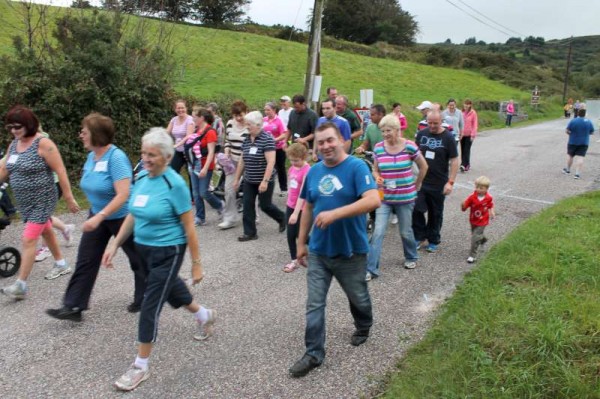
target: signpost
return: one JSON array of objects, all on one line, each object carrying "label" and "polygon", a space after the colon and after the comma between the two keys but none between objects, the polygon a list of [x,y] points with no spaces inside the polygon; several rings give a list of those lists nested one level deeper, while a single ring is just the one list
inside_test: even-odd
[{"label": "signpost", "polygon": [[540,98],[540,92],[537,85],[535,88],[532,92],[531,99],[531,105],[533,105],[536,109],[538,105]]}]

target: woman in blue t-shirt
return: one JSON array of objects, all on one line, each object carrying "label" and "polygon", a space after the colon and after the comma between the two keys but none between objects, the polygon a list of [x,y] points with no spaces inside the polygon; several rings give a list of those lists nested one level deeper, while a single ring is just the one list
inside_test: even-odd
[{"label": "woman in blue t-shirt", "polygon": [[138,354],[134,362],[127,371],[115,384],[118,389],[128,391],[135,388],[148,377],[148,360],[157,337],[159,316],[165,301],[175,308],[183,306],[194,315],[200,331],[193,337],[197,340],[204,340],[211,336],[216,316],[215,311],[201,306],[195,302],[187,286],[178,275],[188,245],[192,261],[192,284],[198,284],[203,277],[199,248],[189,190],[182,177],[168,166],[174,154],[173,141],[164,128],[153,128],[142,137],[142,159],[145,170],[138,174],[129,203],[130,211],[112,245],[107,248],[103,258],[103,264],[110,268],[116,251],[133,233],[136,247],[148,270],[147,286],[140,314],[138,333]]},{"label": "woman in blue t-shirt", "polygon": [[[128,212],[126,204],[129,197],[132,172],[131,164],[126,154],[112,143],[115,133],[114,123],[110,118],[97,113],[92,113],[84,118],[79,136],[85,149],[90,151],[84,165],[80,186],[90,203],[89,217],[82,226],[83,235],[79,244],[76,267],[66,290],[62,308],[46,310],[47,314],[57,319],[81,321],[81,312],[88,309],[89,301],[97,276],[104,251],[111,237],[116,236]],[[140,309],[146,285],[146,273],[143,263],[135,251],[133,239],[129,238],[123,245],[123,249],[129,260],[131,268],[134,273],[135,287],[133,302],[126,308],[131,312],[136,312]]]}]

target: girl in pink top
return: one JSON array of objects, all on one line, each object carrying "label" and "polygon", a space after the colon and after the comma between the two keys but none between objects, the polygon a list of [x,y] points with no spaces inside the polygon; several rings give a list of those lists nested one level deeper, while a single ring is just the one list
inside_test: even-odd
[{"label": "girl in pink top", "polygon": [[470,157],[472,144],[476,137],[478,129],[478,119],[477,112],[472,107],[472,101],[469,99],[465,99],[463,106],[463,116],[464,124],[462,134],[462,138],[460,139],[461,153],[461,164],[460,168],[461,172],[470,171]]},{"label": "girl in pink top", "polygon": [[287,134],[287,130],[282,121],[277,114],[277,106],[271,102],[266,103],[264,108],[265,116],[263,120],[263,130],[266,132],[271,134],[275,140],[276,152],[275,171],[276,169],[280,190],[280,196],[285,196],[288,189],[285,166],[286,162],[286,155],[285,150]]},{"label": "girl in pink top", "polygon": [[398,117],[400,124],[400,130],[401,136],[402,138],[402,134],[407,128],[407,120],[405,116],[401,111],[401,104],[399,103],[394,103],[393,106],[393,113]]},{"label": "girl in pink top", "polygon": [[287,155],[290,161],[291,165],[288,172],[289,186],[286,215],[288,221],[287,230],[287,236],[288,244],[292,261],[283,268],[283,272],[293,272],[299,265],[296,256],[297,252],[296,241],[298,237],[301,215],[302,210],[304,206],[304,200],[299,197],[306,175],[311,167],[306,161],[307,157],[307,148],[303,145],[298,143],[294,143],[287,148]]}]

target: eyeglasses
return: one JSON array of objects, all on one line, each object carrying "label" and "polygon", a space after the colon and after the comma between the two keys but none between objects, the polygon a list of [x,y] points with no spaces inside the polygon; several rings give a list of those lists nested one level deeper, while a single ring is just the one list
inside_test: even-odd
[{"label": "eyeglasses", "polygon": [[14,129],[17,130],[19,130],[23,128],[23,125],[19,124],[8,124],[4,127],[6,127],[7,131],[10,131]]}]

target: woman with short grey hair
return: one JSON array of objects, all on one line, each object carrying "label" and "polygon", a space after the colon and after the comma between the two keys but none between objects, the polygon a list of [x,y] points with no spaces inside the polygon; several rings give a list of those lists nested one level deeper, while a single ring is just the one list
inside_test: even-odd
[{"label": "woman with short grey hair", "polygon": [[146,134],[142,138],[142,146],[145,145],[159,149],[163,157],[169,161],[171,160],[174,154],[174,143],[172,137],[168,134],[167,130],[161,127],[153,127],[148,130]]},{"label": "woman with short grey hair", "polygon": [[243,242],[257,239],[256,222],[256,197],[258,196],[259,208],[278,223],[280,233],[286,230],[285,214],[272,203],[272,198],[274,186],[273,171],[275,163],[275,142],[272,136],[263,130],[263,117],[259,111],[253,111],[244,116],[245,125],[249,133],[242,145],[242,156],[239,161],[234,180],[234,186],[237,190],[242,173],[244,177],[243,184],[243,224],[244,234],[237,239]]}]

